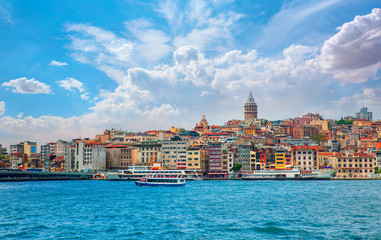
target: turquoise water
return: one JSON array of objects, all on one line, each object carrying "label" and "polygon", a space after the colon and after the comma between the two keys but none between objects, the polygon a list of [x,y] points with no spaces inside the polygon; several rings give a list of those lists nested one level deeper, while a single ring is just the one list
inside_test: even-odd
[{"label": "turquoise water", "polygon": [[134,182],[84,181],[53,181],[51,182],[30,182],[0,183],[0,239],[381,239],[381,181],[211,181],[187,182],[187,187],[177,188],[160,187],[156,188],[135,187]]}]

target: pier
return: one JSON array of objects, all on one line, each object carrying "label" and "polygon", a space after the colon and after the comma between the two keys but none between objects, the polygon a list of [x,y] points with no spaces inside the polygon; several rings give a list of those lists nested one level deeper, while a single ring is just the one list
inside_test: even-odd
[{"label": "pier", "polygon": [[0,182],[5,182],[28,181],[38,181],[61,180],[88,180],[93,179],[93,175],[91,174],[78,173],[62,172],[30,172],[14,170],[0,170]]}]

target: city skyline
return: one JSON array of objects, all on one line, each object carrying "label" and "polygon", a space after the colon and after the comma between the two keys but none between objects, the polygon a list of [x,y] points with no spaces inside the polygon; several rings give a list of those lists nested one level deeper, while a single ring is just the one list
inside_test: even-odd
[{"label": "city skyline", "polygon": [[38,1],[31,3],[12,1],[0,4],[1,46],[0,93],[0,143],[6,145],[24,140],[46,142],[56,139],[67,139],[92,136],[105,129],[116,128],[134,131],[157,129],[167,129],[171,126],[192,128],[204,112],[211,123],[222,124],[231,119],[244,119],[243,109],[250,87],[258,107],[258,118],[274,120],[300,116],[309,112],[318,112],[326,118],[338,119],[343,116],[354,115],[364,105],[373,113],[374,120],[380,119],[381,88],[380,83],[381,55],[379,45],[381,41],[381,4],[376,1],[331,1],[298,1],[263,3],[222,1],[217,3],[205,1],[164,1],[145,3],[119,1],[93,4],[89,1],[57,3]]}]

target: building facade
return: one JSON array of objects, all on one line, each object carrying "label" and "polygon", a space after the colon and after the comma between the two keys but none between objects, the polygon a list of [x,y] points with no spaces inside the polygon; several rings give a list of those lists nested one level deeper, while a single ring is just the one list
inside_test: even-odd
[{"label": "building facade", "polygon": [[169,169],[186,169],[187,167],[187,149],[190,145],[190,141],[187,141],[180,138],[172,138],[172,140],[162,142],[162,148],[163,166]]},{"label": "building facade", "polygon": [[294,164],[298,167],[302,169],[307,170],[317,169],[318,166],[317,161],[318,147],[310,146],[300,146],[292,148],[292,157]]}]

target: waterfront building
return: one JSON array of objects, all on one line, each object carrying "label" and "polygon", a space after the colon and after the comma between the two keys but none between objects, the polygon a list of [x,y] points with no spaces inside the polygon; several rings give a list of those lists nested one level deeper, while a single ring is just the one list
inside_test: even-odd
[{"label": "waterfront building", "polygon": [[297,164],[295,165],[302,169],[307,170],[317,169],[318,165],[317,164],[317,157],[318,147],[312,146],[300,146],[292,148],[292,156],[293,162]]},{"label": "waterfront building", "polygon": [[106,146],[106,166],[107,170],[116,170],[125,169],[132,165],[132,148],[128,147],[124,145],[112,145],[112,144]]},{"label": "waterfront building", "polygon": [[28,157],[32,154],[36,154],[37,152],[37,143],[35,142],[25,141],[15,145],[10,145],[10,154],[20,153],[23,158],[23,163],[27,162],[28,161]]},{"label": "waterfront building", "polygon": [[35,142],[25,141],[19,144],[23,146],[23,153],[27,155],[28,157],[32,154],[36,154],[37,152],[37,143]]},{"label": "waterfront building", "polygon": [[14,145],[10,145],[10,154],[19,153],[23,153],[23,148],[20,144],[16,144]]},{"label": "waterfront building", "polygon": [[44,160],[45,160],[46,156],[49,155],[50,155],[50,148],[49,144],[45,144],[47,145],[41,145],[40,148],[41,159]]},{"label": "waterfront building", "polygon": [[[373,153],[376,157],[376,165],[380,170],[381,168],[381,149],[375,149],[377,150],[372,150],[372,155]],[[381,146],[381,141],[380,144]]]},{"label": "waterfront building", "polygon": [[360,112],[356,113],[356,118],[370,120],[368,121],[372,122],[372,112],[368,112],[368,108],[366,107],[364,107],[360,109]]},{"label": "waterfront building", "polygon": [[79,168],[79,161],[77,166],[76,164],[75,157],[76,148],[73,146],[67,146],[65,149],[64,159],[65,165],[64,167],[65,171],[69,172],[74,171]]},{"label": "waterfront building", "polygon": [[238,148],[229,148],[228,153],[228,173],[233,173],[232,169],[236,162],[237,156],[238,156],[237,149]]},{"label": "waterfront building", "polygon": [[251,90],[250,93],[246,103],[245,102],[244,109],[245,121],[256,120],[257,118],[258,111],[258,107],[254,100]]},{"label": "waterfront building", "polygon": [[[162,142],[161,142],[157,140],[152,140],[150,141],[143,141],[137,144],[132,145],[136,148],[136,151],[131,152],[132,156],[131,161],[132,165],[135,162],[136,165],[148,165],[150,162],[153,155],[154,157],[153,162],[162,162],[163,158],[162,153]],[[135,157],[136,161],[136,163],[134,160]],[[136,157],[133,156],[136,155]]]},{"label": "waterfront building", "polygon": [[324,168],[331,167],[335,166],[336,157],[337,156],[335,155],[339,153],[331,152],[318,152],[317,161],[318,169],[322,169]]},{"label": "waterfront building", "polygon": [[337,177],[344,178],[369,178],[374,171],[374,167],[376,166],[376,156],[371,154],[361,153],[350,153],[346,154],[342,153],[336,155],[334,166]]},{"label": "waterfront building", "polygon": [[99,143],[91,142],[87,143],[83,142],[77,142],[75,146],[76,149],[75,154],[75,166],[79,166],[75,170],[81,171],[96,170],[105,170],[106,168],[106,150],[104,145]]},{"label": "waterfront building", "polygon": [[187,165],[187,149],[190,145],[190,141],[186,140],[181,139],[183,138],[178,137],[174,137],[170,139],[172,140],[162,142],[162,155],[164,168],[165,167],[169,169],[185,169],[187,168],[186,163]]},{"label": "waterfront building", "polygon": [[227,150],[227,144],[225,143],[209,143],[209,175],[211,176],[218,177],[225,176],[225,173],[223,173],[222,164],[222,153]]},{"label": "waterfront building", "polygon": [[23,167],[24,157],[23,155],[25,154],[19,153],[11,153],[10,156],[10,160],[11,168],[14,169],[18,169],[20,167],[24,168]]},{"label": "waterfront building", "polygon": [[186,153],[186,169],[189,170],[200,170],[205,171],[208,158],[208,151],[202,147],[188,147]]},{"label": "waterfront building", "polygon": [[251,172],[253,170],[259,170],[261,169],[260,162],[260,158],[258,152],[254,151],[250,151],[250,168]]},{"label": "waterfront building", "polygon": [[275,169],[278,170],[283,170],[287,167],[285,166],[289,166],[293,165],[292,160],[291,153],[285,150],[277,150],[274,155],[275,159]]},{"label": "waterfront building", "polygon": [[243,172],[247,172],[251,170],[251,163],[250,158],[251,144],[239,144],[241,145],[237,145],[238,149],[238,153],[236,163],[240,163],[242,166],[241,171]]},{"label": "waterfront building", "polygon": [[37,153],[33,153],[28,156],[28,161],[29,162],[25,163],[24,167],[28,169],[41,168],[43,168],[43,165],[41,161],[41,155]]}]

